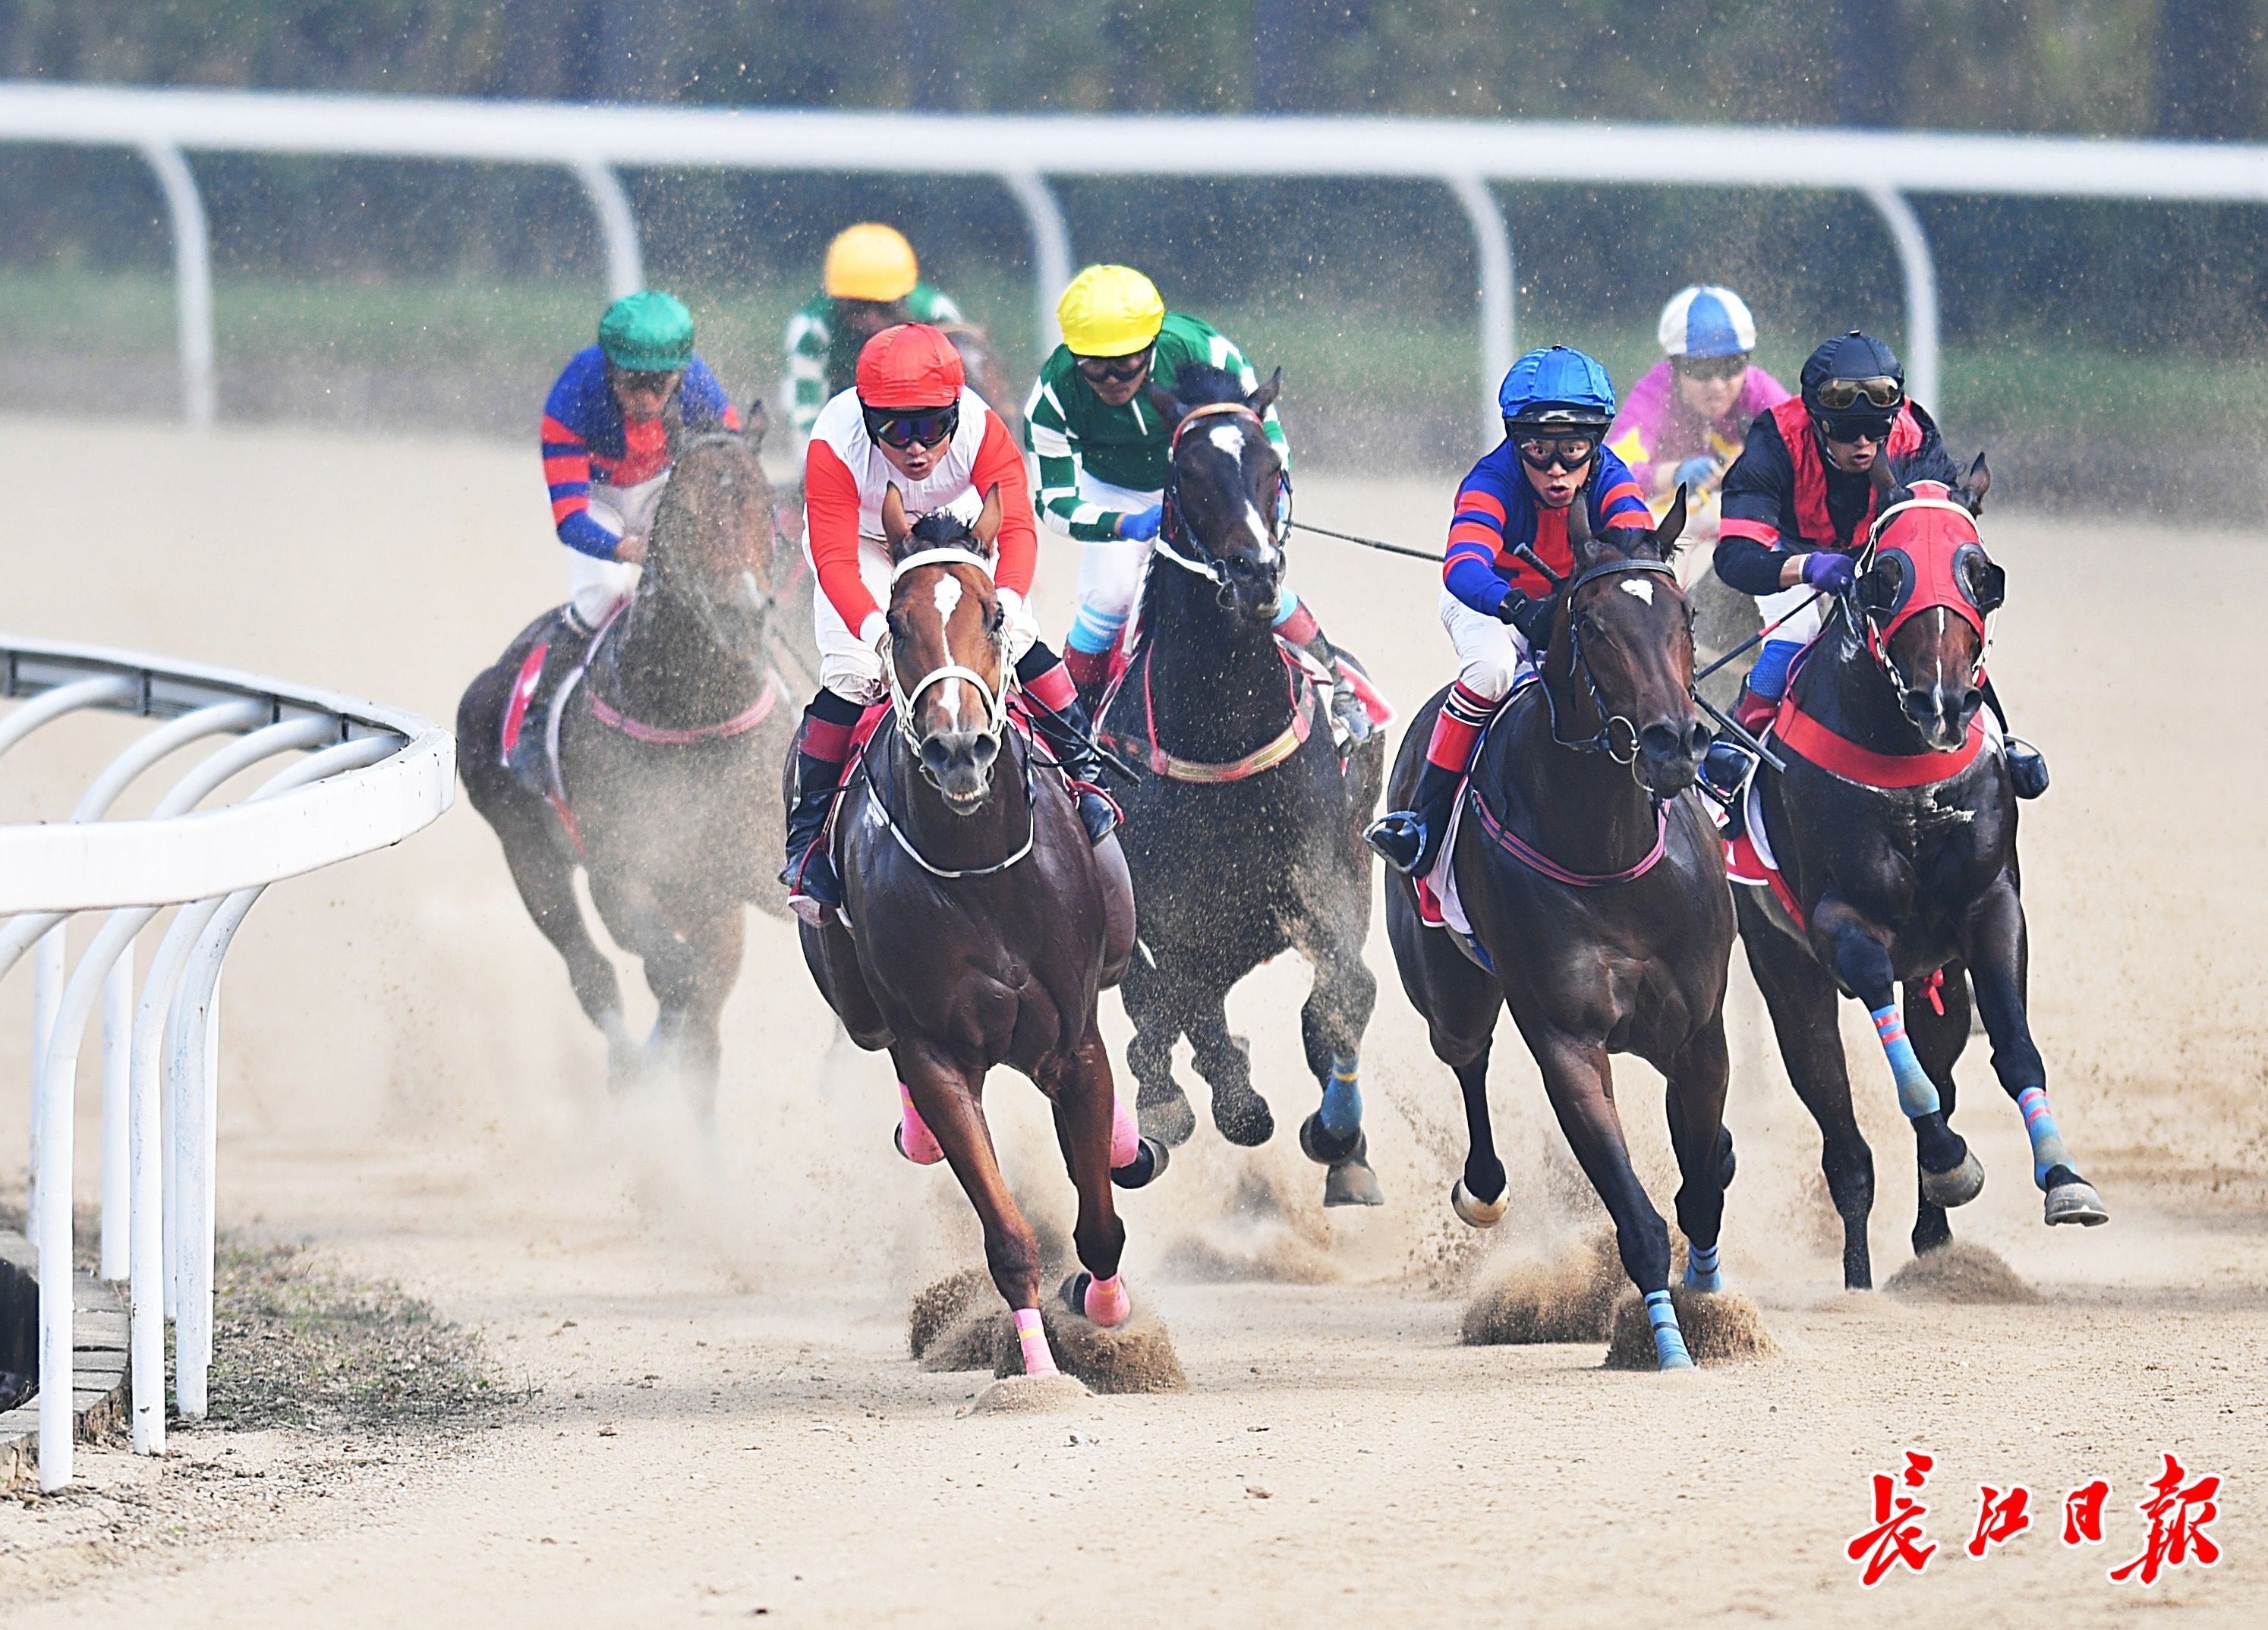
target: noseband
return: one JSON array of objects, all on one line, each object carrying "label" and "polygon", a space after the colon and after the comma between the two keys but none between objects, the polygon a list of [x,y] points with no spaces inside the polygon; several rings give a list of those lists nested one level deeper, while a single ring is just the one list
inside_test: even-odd
[{"label": "noseband", "polygon": [[[1167,474],[1161,496],[1160,527],[1152,553],[1226,591],[1231,586],[1219,562],[1196,555],[1197,541],[1182,522],[1174,461],[1182,435],[1200,418],[1225,415],[1244,419],[1264,433],[1265,422],[1261,415],[1241,402],[1204,403],[1189,409],[1174,427],[1169,442]],[[1287,469],[1281,473],[1279,495],[1270,541],[1281,554],[1291,526],[1292,488]]]},{"label": "noseband", "polygon": [[[1978,635],[1978,644],[1967,680],[1972,687],[1982,683],[1998,609],[1984,611],[1958,576],[1957,562],[1972,547],[1982,557],[1982,544],[1975,536],[1974,517],[1965,505],[1948,498],[1919,496],[1888,507],[1874,523],[1866,547],[1856,562],[1852,585],[1842,603],[1870,657],[1891,688],[1903,694],[1910,688],[1890,657],[1889,641],[1904,622],[1929,609],[1945,609],[1970,624]],[[1950,578],[1962,598],[1955,600],[1942,581],[1925,585],[1922,580],[1922,564],[1911,546],[1893,540],[1887,547],[1904,557],[1909,578],[1902,602],[1891,610],[1887,624],[1878,624],[1873,613],[1857,600],[1857,583],[1873,569],[1885,545],[1885,535],[1893,518],[1918,511],[1945,511],[1958,517],[1972,536],[1957,545],[1940,576]]]},{"label": "noseband", "polygon": [[[884,664],[899,733],[917,754],[924,742],[914,723],[914,706],[930,687],[955,678],[973,686],[986,702],[985,733],[998,748],[1001,743],[1006,723],[1008,692],[1013,683],[1012,673],[1005,673],[998,692],[984,676],[962,664],[948,662],[929,672],[910,688],[902,687],[895,657]],[[992,578],[991,562],[973,551],[953,546],[920,550],[899,561],[893,569],[891,587],[916,569],[932,565],[973,566],[983,572],[989,583]]]},{"label": "noseband", "polygon": [[1641,572],[1664,576],[1675,582],[1675,568],[1664,562],[1628,559],[1600,563],[1581,573],[1565,589],[1571,650],[1570,678],[1580,672],[1602,726],[1589,738],[1570,740],[1562,735],[1550,686],[1543,687],[1550,721],[1552,740],[1557,745],[1584,753],[1602,753],[1618,765],[1630,766],[1637,760],[1639,745],[1638,727],[1632,718],[1610,711],[1600,687],[1583,642],[1584,617],[1575,606],[1575,597],[1588,585],[1606,578]]}]

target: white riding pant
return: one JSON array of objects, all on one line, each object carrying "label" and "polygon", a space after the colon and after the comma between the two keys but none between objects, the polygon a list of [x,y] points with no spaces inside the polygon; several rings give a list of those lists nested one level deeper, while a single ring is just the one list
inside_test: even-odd
[{"label": "white riding pant", "polygon": [[[823,591],[814,594],[814,635],[821,659],[820,676],[823,687],[863,708],[883,699],[887,690],[880,652],[848,627]],[[1004,595],[1007,610],[1003,630],[1005,664],[1012,670],[1038,639],[1037,623],[1023,597]],[[892,597],[893,564],[881,545],[862,538],[859,547],[860,578],[878,605],[887,608]],[[811,557],[807,531],[803,542],[806,561]]]},{"label": "white riding pant", "polygon": [[1476,611],[1444,589],[1438,602],[1440,620],[1462,660],[1458,680],[1469,690],[1493,702],[1508,694],[1520,672],[1529,664],[1526,640],[1518,629],[1491,615]]},{"label": "white riding pant", "polygon": [[[1092,653],[1109,650],[1117,642],[1131,613],[1152,549],[1152,540],[1121,539],[1085,541],[1075,588],[1079,606],[1067,642],[1073,649]],[[1116,512],[1139,511],[1160,503],[1161,492],[1129,490],[1097,479],[1081,468],[1078,489],[1082,501]]]},{"label": "white riding pant", "polygon": [[1790,643],[1800,646],[1809,642],[1821,630],[1823,613],[1811,585],[1800,584],[1756,598],[1764,622],[1767,625],[1794,610],[1798,613],[1770,636],[1771,642]]},{"label": "white riding pant", "polygon": [[[637,565],[570,551],[571,589],[570,604],[575,619],[587,630],[595,631],[621,602],[633,593],[641,572]],[[589,512],[593,519],[617,540],[625,536],[644,536],[649,531],[669,473],[630,488],[615,488],[593,481],[589,492]]]}]

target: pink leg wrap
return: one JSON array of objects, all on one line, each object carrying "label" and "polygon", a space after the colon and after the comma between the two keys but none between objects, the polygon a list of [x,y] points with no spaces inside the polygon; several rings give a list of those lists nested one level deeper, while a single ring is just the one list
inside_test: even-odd
[{"label": "pink leg wrap", "polygon": [[1131,1315],[1130,1297],[1118,1274],[1107,1280],[1091,1279],[1085,1291],[1083,1311],[1091,1322],[1104,1327],[1111,1327],[1122,1324]]},{"label": "pink leg wrap", "polygon": [[1114,1169],[1122,1168],[1132,1163],[1139,1153],[1139,1132],[1135,1115],[1123,1098],[1115,1098],[1109,1157],[1109,1164]]},{"label": "pink leg wrap", "polygon": [[1025,1374],[1028,1376],[1052,1376],[1060,1373],[1051,1354],[1044,1331],[1041,1313],[1036,1308],[1015,1309],[1012,1315],[1020,1341]]},{"label": "pink leg wrap", "polygon": [[902,1121],[899,1136],[902,1151],[909,1161],[920,1165],[934,1164],[944,1158],[943,1150],[917,1111],[908,1088],[901,1082]]}]

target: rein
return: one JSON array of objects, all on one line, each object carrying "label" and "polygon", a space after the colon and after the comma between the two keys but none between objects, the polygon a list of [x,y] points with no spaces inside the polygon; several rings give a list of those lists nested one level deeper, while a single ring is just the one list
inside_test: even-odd
[{"label": "rein", "polygon": [[[737,716],[704,724],[687,727],[667,727],[644,723],[622,711],[600,694],[595,684],[587,688],[591,714],[600,723],[630,738],[652,745],[683,745],[726,739],[741,735],[762,723],[774,710],[783,692],[783,683],[777,669],[768,670],[763,688],[754,703]],[[607,640],[622,620],[634,601],[625,599],[611,613],[593,638],[580,669],[585,673],[595,665]],[[563,702],[570,687],[562,686],[558,698]]]},{"label": "rein", "polygon": [[[1226,415],[1243,419],[1264,431],[1265,422],[1261,415],[1241,402],[1224,401],[1201,404],[1188,410],[1174,427],[1168,443],[1167,475],[1160,496],[1160,526],[1152,551],[1181,569],[1223,588],[1228,587],[1227,576],[1217,562],[1194,557],[1195,540],[1182,524],[1174,460],[1183,433],[1200,418]],[[1280,488],[1270,541],[1281,551],[1292,525],[1292,486],[1287,468],[1280,473]],[[1180,552],[1184,546],[1192,549],[1191,555]]]},{"label": "rein", "polygon": [[1025,754],[1020,766],[1027,803],[1027,831],[1022,845],[1001,861],[979,867],[942,868],[930,861],[900,825],[890,808],[887,789],[873,779],[870,756],[862,756],[859,769],[871,794],[871,807],[879,811],[886,826],[902,851],[930,875],[947,881],[991,876],[1006,871],[1027,857],[1035,847],[1037,822],[1035,788],[1029,754]]},{"label": "rein", "polygon": [[[913,706],[930,687],[952,679],[970,684],[985,701],[986,734],[998,748],[1005,727],[1009,694],[1013,687],[1012,673],[1004,679],[998,692],[983,675],[962,664],[948,662],[929,672],[909,689],[902,686],[895,660],[884,664],[899,733],[917,753],[924,744],[913,720]],[[919,550],[895,563],[891,579],[892,587],[910,572],[923,567],[940,565],[971,566],[982,571],[989,583],[992,576],[992,562],[985,556],[959,547],[942,547]]]},{"label": "rein", "polygon": [[[1577,752],[1602,753],[1616,763],[1627,767],[1634,764],[1638,752],[1638,731],[1634,720],[1610,711],[1600,688],[1582,641],[1583,619],[1574,604],[1576,595],[1593,582],[1642,571],[1675,578],[1675,568],[1659,561],[1626,559],[1599,563],[1578,576],[1566,588],[1570,652],[1568,676],[1571,679],[1580,672],[1602,725],[1590,738],[1570,740],[1561,734],[1556,701],[1547,682],[1543,687],[1553,744]],[[1619,745],[1615,731],[1618,724],[1627,735],[1627,748]]]},{"label": "rein", "polygon": [[[1645,876],[1663,858],[1667,848],[1667,806],[1658,798],[1652,799],[1656,819],[1656,838],[1648,851],[1631,866],[1609,873],[1583,874],[1565,867],[1514,832],[1506,819],[1490,808],[1476,781],[1469,779],[1465,793],[1486,834],[1498,848],[1530,870],[1552,881],[1572,887],[1592,888],[1629,883]],[[1506,706],[1491,719],[1488,730],[1510,712],[1509,701],[1517,699],[1524,687],[1516,687]],[[1486,731],[1474,750],[1473,763],[1477,766],[1485,745]],[[1528,681],[1543,690],[1548,709],[1549,689],[1539,678]]]}]

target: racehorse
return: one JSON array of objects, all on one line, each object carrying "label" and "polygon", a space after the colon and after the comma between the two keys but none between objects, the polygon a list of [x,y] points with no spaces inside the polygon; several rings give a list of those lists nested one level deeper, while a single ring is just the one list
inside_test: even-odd
[{"label": "racehorse", "polygon": [[[564,686],[549,722],[526,709],[554,617],[540,618],[466,689],[458,710],[459,763],[471,802],[496,831],[526,910],[565,961],[580,1006],[608,1041],[611,1073],[619,1083],[644,1064],[674,1067],[703,1113],[711,1108],[719,1061],[718,1016],[741,963],[745,903],[786,915],[784,895],[771,876],[784,832],[773,788],[796,721],[767,654],[777,561],[771,494],[750,438],[717,431],[682,445],[652,528],[647,560],[635,595],[593,642],[579,681]],[[642,1051],[627,1029],[615,970],[592,939],[572,888],[577,867],[586,872],[592,899],[615,942],[642,959],[659,1013]],[[547,728],[556,735],[552,800],[532,796],[503,766],[504,737]]]},{"label": "racehorse", "polygon": [[1062,779],[1011,718],[1010,673],[992,573],[993,545],[1003,511],[996,488],[973,527],[940,510],[909,526],[895,485],[886,494],[881,518],[895,563],[888,604],[890,712],[854,758],[831,831],[846,896],[843,911],[801,927],[802,951],[814,980],[858,1046],[888,1050],[928,1150],[901,1136],[909,1158],[948,1161],[981,1220],[991,1277],[1016,1318],[1027,1374],[1055,1370],[1038,1313],[1039,1248],[998,1166],[981,1100],[988,1071],[1004,1063],[1030,1077],[1052,1103],[1057,1134],[1079,1198],[1073,1243],[1085,1269],[1063,1285],[1064,1303],[1101,1325],[1122,1323],[1131,1309],[1117,1275],[1125,1232],[1113,1206],[1112,1180],[1136,1187],[1159,1169],[1162,1151],[1139,1144],[1130,1117],[1120,1117],[1098,1016],[1098,992],[1122,976],[1134,943],[1133,898],[1115,845],[1092,846]]},{"label": "racehorse", "polygon": [[1246,1044],[1227,1031],[1226,993],[1264,959],[1296,948],[1314,970],[1301,1019],[1307,1066],[1321,1084],[1322,1102],[1300,1129],[1301,1149],[1327,1168],[1325,1205],[1383,1203],[1366,1156],[1358,1076],[1359,1042],[1374,1007],[1377,982],[1362,958],[1371,911],[1371,855],[1360,835],[1380,797],[1385,762],[1382,735],[1342,753],[1318,680],[1275,634],[1291,496],[1284,464],[1264,434],[1263,416],[1280,392],[1280,372],[1248,398],[1236,377],[1217,369],[1189,368],[1176,381],[1180,397],[1153,387],[1150,400],[1174,429],[1164,491],[1162,524],[1140,599],[1136,653],[1103,711],[1099,731],[1139,769],[1121,833],[1138,903],[1142,946],[1121,993],[1136,1032],[1127,1049],[1143,1130],[1170,1144],[1189,1137],[1195,1116],[1172,1071],[1172,1046],[1185,1033],[1211,1091],[1214,1124],[1232,1143],[1256,1147],[1273,1135],[1273,1116],[1253,1086]]},{"label": "racehorse", "polygon": [[1962,490],[1926,483],[1899,490],[1884,460],[1874,466],[1881,511],[1853,586],[1809,649],[1771,731],[1785,773],[1756,772],[1748,813],[1779,875],[1766,886],[1735,890],[1748,960],[1767,1000],[1791,1082],[1822,1131],[1824,1177],[1844,1225],[1846,1288],[1872,1285],[1867,1227],[1874,1184],[1871,1153],[1855,1122],[1836,1009],[1838,989],[1870,1010],[1917,1142],[1919,1198],[1911,1241],[1918,1254],[1950,1241],[1946,1208],[1969,1201],[1983,1186],[1983,1168],[1948,1122],[1956,1102],[1953,1068],[1969,1038],[1972,985],[1999,1081],[2024,1113],[2048,1223],[2099,1224],[2109,1218],[2099,1195],[2079,1174],[2046,1105],[2044,1067],[2026,1015],[2028,946],[2016,847],[2017,806],[2000,753],[1986,749],[1981,709],[1988,619],[2005,598],[2005,574],[1984,552],[1974,522],[1991,480],[1980,454]]},{"label": "racehorse", "polygon": [[[1636,1052],[1668,1077],[1668,1120],[1683,1181],[1675,1203],[1690,1249],[1685,1284],[1703,1291],[1720,1289],[1719,1233],[1734,1155],[1722,1118],[1729,1068],[1721,1012],[1734,924],[1719,837],[1690,789],[1710,734],[1690,694],[1693,649],[1689,610],[1671,563],[1686,513],[1683,490],[1659,527],[1591,532],[1582,496],[1568,511],[1572,575],[1558,582],[1541,674],[1517,685],[1478,746],[1445,863],[1469,934],[1424,926],[1413,878],[1389,877],[1387,925],[1405,988],[1462,1089],[1471,1146],[1451,1203],[1467,1223],[1492,1226],[1506,1210],[1506,1173],[1494,1149],[1485,1081],[1498,1011],[1506,1004],[1539,1067],[1554,1113],[1614,1222],[1621,1263],[1645,1301],[1662,1369],[1691,1365],[1667,1285],[1672,1259],[1666,1227],[1631,1168],[1614,1098],[1609,1054]],[[1391,795],[1404,801],[1414,789],[1443,691],[1411,726],[1396,762]]]}]

